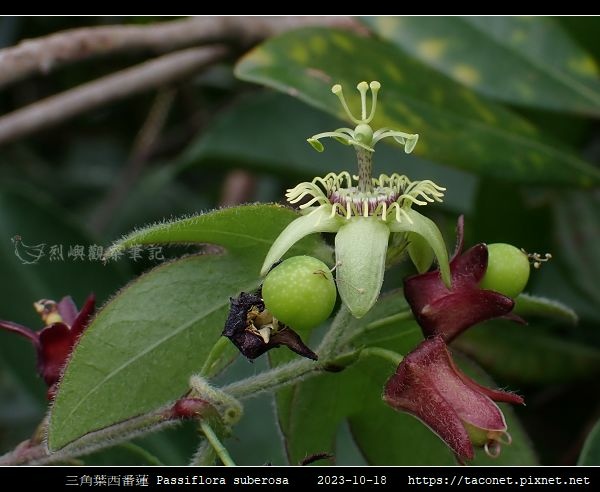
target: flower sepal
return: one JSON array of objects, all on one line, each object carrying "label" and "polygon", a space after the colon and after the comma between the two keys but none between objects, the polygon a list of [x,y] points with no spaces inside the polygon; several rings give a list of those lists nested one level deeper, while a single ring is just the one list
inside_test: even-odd
[{"label": "flower sepal", "polygon": [[383,221],[374,219],[370,217],[356,217],[346,223],[339,231],[335,239],[336,265],[336,282],[341,299],[355,318],[360,318],[368,312],[378,299],[383,282],[390,229]]},{"label": "flower sepal", "polygon": [[281,259],[286,252],[297,242],[306,236],[314,233],[331,232],[336,232],[344,220],[336,216],[331,216],[330,211],[323,207],[317,207],[306,215],[302,215],[293,221],[284,229],[271,246],[261,268],[260,275],[265,276],[274,264]]},{"label": "flower sepal", "polygon": [[37,353],[37,371],[44,380],[48,387],[47,397],[50,401],[55,395],[62,372],[72,352],[80,337],[89,324],[95,309],[95,297],[92,293],[87,299],[82,309],[78,311],[71,297],[67,296],[57,302],[45,299],[35,302],[34,307],[46,325],[41,331],[35,331],[29,328],[13,322],[0,320],[0,328],[20,335],[29,340],[35,348]]}]

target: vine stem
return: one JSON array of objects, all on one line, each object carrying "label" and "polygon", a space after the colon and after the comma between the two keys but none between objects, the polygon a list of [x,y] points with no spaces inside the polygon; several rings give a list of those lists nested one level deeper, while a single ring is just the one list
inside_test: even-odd
[{"label": "vine stem", "polygon": [[404,357],[396,352],[378,347],[369,347],[361,350],[360,353],[360,358],[371,356],[377,357],[392,363],[396,367],[401,363]]},{"label": "vine stem", "polygon": [[236,466],[235,463],[226,449],[207,421],[203,420],[200,422],[200,426],[206,438],[213,448],[217,455],[225,466]]},{"label": "vine stem", "polygon": [[89,454],[95,451],[121,443],[145,434],[150,431],[154,431],[178,424],[178,420],[172,420],[170,413],[171,406],[170,404],[157,410],[113,425],[100,430],[91,432],[72,442],[56,452],[50,453],[45,442],[33,445],[31,441],[25,441],[9,452],[0,457],[0,465],[14,465],[33,464],[40,465],[64,462],[75,457]]},{"label": "vine stem", "polygon": [[372,322],[365,326],[362,332],[368,332],[390,324],[394,323],[398,321],[407,320],[413,318],[412,310],[408,309],[384,318],[379,319],[376,321]]},{"label": "vine stem", "polygon": [[369,333],[400,321],[414,319],[413,313],[410,309],[406,309],[395,314],[377,320],[362,326],[352,328],[344,333],[341,339],[341,344],[347,344],[361,335]]},{"label": "vine stem", "polygon": [[190,461],[189,466],[209,466],[214,465],[216,458],[216,454],[214,449],[206,439],[200,440],[200,442],[195,453]]}]

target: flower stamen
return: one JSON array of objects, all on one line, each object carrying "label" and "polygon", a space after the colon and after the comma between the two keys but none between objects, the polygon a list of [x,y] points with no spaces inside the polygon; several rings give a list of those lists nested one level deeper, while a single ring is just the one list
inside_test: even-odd
[{"label": "flower stamen", "polygon": [[291,189],[287,190],[286,196],[289,204],[296,204],[309,197],[308,201],[299,206],[302,211],[316,205],[323,206],[332,206],[331,217],[338,215],[344,218],[376,216],[386,221],[388,215],[394,213],[396,221],[400,222],[404,217],[412,223],[403,209],[409,208],[414,204],[423,206],[435,202],[441,202],[445,189],[428,180],[418,181],[412,181],[403,175],[393,174],[389,176],[383,173],[377,178],[371,178],[371,191],[361,191],[357,185],[360,181],[359,176],[351,176],[347,171],[339,174],[330,173],[323,177],[315,177],[312,182],[304,182]]},{"label": "flower stamen", "polygon": [[528,253],[523,249],[520,250],[526,254],[533,267],[538,270],[544,262],[545,263],[552,259],[552,254],[546,253],[543,255],[535,252],[533,253]]}]

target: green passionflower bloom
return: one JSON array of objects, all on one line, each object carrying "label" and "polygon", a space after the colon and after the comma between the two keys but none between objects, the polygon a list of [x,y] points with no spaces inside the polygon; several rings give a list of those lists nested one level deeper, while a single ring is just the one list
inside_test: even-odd
[{"label": "green passionflower bloom", "polygon": [[[394,244],[400,244],[408,249],[409,255],[420,273],[428,270],[435,256],[438,262],[440,274],[445,285],[450,288],[450,274],[447,251],[441,234],[434,222],[417,212],[411,207],[442,200],[444,189],[429,180],[413,181],[400,174],[372,176],[372,156],[375,143],[390,136],[403,145],[406,153],[411,153],[419,136],[384,128],[374,131],[369,124],[374,117],[380,83],[375,81],[369,84],[360,81],[357,88],[361,96],[361,119],[355,118],[348,108],[340,85],[334,85],[332,91],[340,100],[348,116],[356,125],[355,129],[343,128],[313,136],[307,140],[317,151],[323,151],[320,138],[331,137],[356,149],[358,161],[358,175],[353,176],[346,171],[339,174],[331,173],[300,184],[288,190],[286,196],[289,203],[299,205],[303,215],[288,225],[273,244],[266,257],[261,272],[264,276],[292,245],[308,234],[324,232],[335,233],[336,281],[341,299],[355,317],[363,317],[377,301],[383,281],[390,235],[394,235]],[[369,88],[372,93],[371,111],[367,117],[366,98]]]}]

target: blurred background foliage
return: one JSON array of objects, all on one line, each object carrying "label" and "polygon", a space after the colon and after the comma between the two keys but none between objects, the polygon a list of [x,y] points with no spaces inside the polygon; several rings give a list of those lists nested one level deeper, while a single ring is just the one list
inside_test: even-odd
[{"label": "blurred background foliage", "polygon": [[[395,146],[378,147],[375,163],[377,172],[403,172],[413,179],[430,178],[448,189],[444,204],[425,211],[441,225],[451,248],[457,215],[465,213],[467,242],[510,242],[529,251],[552,252],[554,260],[533,274],[527,291],[561,301],[575,309],[580,319],[576,327],[560,321],[536,321],[525,327],[496,321],[473,329],[455,345],[501,384],[524,394],[528,406],[516,410],[540,464],[599,464],[597,439],[586,444],[586,454],[579,458],[585,439],[600,416],[600,286],[600,76],[600,18],[564,18],[372,18],[353,20],[349,32],[317,27],[285,32],[254,48],[232,38],[227,56],[203,70],[162,87],[107,104],[35,133],[0,145],[0,318],[41,327],[31,303],[40,298],[58,299],[70,293],[79,305],[94,290],[101,305],[130,280],[157,262],[127,257],[105,266],[97,261],[77,261],[68,257],[69,245],[108,245],[122,234],[150,222],[244,202],[281,202],[286,188],[319,174],[354,168],[353,150],[332,143],[319,155],[304,140],[312,134],[342,126],[335,98],[323,88],[342,81],[351,86],[362,79],[382,81],[380,122],[422,136],[414,155],[406,156]],[[44,384],[34,375],[34,350],[24,341],[0,332],[0,452],[8,450],[31,434],[46,410]],[[19,108],[148,59],[144,51],[84,60],[23,79],[0,89],[0,117],[7,118]],[[241,464],[286,463],[271,396],[248,401],[245,416],[229,443],[233,457]],[[85,463],[185,464],[197,440],[193,426],[184,426],[86,457]],[[27,39],[82,26],[139,25],[173,21],[165,18],[22,18],[0,17],[0,49]],[[351,436],[361,434],[361,421],[356,419],[337,429],[337,464],[380,463],[402,457],[378,455],[377,442],[369,442],[359,451]],[[19,234],[27,245],[64,245],[64,260],[25,265],[16,257],[13,237]],[[264,361],[251,365],[240,359],[221,377],[226,381],[263,369]],[[398,287],[409,266],[403,265],[385,279],[389,288]],[[186,251],[164,251],[169,257]]]}]

